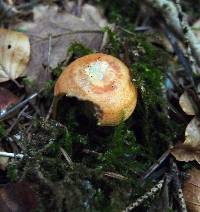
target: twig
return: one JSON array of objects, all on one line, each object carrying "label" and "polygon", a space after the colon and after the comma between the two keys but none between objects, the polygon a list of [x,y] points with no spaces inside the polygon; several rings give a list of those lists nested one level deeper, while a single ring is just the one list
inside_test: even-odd
[{"label": "twig", "polygon": [[73,164],[73,163],[70,157],[66,151],[61,147],[60,146],[60,150],[68,163],[72,168]]},{"label": "twig", "polygon": [[24,88],[24,85],[21,85],[17,80],[13,79],[10,80],[14,83],[15,83],[15,85],[19,88]]},{"label": "twig", "polygon": [[179,61],[182,65],[184,68],[184,69],[192,82],[192,84],[194,84],[192,74],[192,69],[189,62],[185,57],[184,53],[183,52],[179,46],[175,37],[174,36],[166,26],[164,26],[164,24],[159,23],[166,36],[170,43],[173,48],[174,52],[177,56]]},{"label": "twig", "polygon": [[9,115],[19,109],[25,105],[30,101],[36,97],[41,91],[38,92],[33,94],[21,102],[17,104],[7,111],[4,111],[6,112],[0,114],[0,120],[3,120],[4,119]]},{"label": "twig", "polygon": [[25,156],[23,154],[19,154],[4,152],[0,152],[0,156],[2,157],[6,157],[15,158],[21,159]]},{"label": "twig", "polygon": [[0,0],[0,12],[2,15],[0,16],[1,20],[3,17],[11,17],[17,14],[18,14],[18,10],[14,7],[11,5],[6,4],[3,0]]},{"label": "twig", "polygon": [[184,14],[181,7],[180,2],[179,0],[175,0],[175,4],[178,12],[178,16],[180,23],[182,31],[184,38],[184,43],[186,47],[186,53],[192,69],[193,74],[194,73],[196,73],[195,63],[195,59],[193,58],[192,53],[191,47],[189,42],[187,33],[188,33],[187,28],[187,26],[188,28],[187,23],[185,19]]},{"label": "twig", "polygon": [[120,174],[119,174],[112,172],[104,172],[104,176],[105,176],[116,179],[121,180],[127,180],[128,178]]},{"label": "twig", "polygon": [[175,5],[172,1],[168,0],[145,0],[145,2],[149,5],[155,10],[162,16],[169,27],[183,40],[187,39],[197,63],[200,64],[200,42],[196,36],[195,35],[188,23],[185,20],[184,28],[184,32],[182,29],[181,24],[179,18],[179,14]]},{"label": "twig", "polygon": [[[79,30],[73,31],[69,30],[66,32],[61,33],[54,35],[52,35],[52,39],[56,38],[60,38],[58,37],[66,35],[78,34],[97,33],[102,33],[103,35],[103,31],[101,30]],[[30,35],[36,37],[40,40],[38,41],[42,40],[41,41],[49,39],[48,37],[41,37],[37,35],[33,34]]]},{"label": "twig", "polygon": [[159,166],[166,160],[170,153],[170,151],[168,150],[155,162],[157,163],[154,163],[144,175],[142,178],[144,180],[146,180]]},{"label": "twig", "polygon": [[186,204],[183,196],[183,192],[181,186],[181,184],[179,178],[179,172],[176,164],[173,158],[171,158],[170,163],[171,163],[171,167],[173,178],[173,184],[176,190],[176,192],[179,202],[180,208],[181,206],[181,211],[183,212],[187,212]]},{"label": "twig", "polygon": [[132,210],[140,205],[146,200],[151,197],[158,192],[162,188],[165,181],[163,178],[162,180],[161,180],[152,188],[151,189],[151,190],[147,192],[142,196],[138,198],[135,202],[130,205],[124,210],[123,211],[123,212],[127,212],[132,211]]},{"label": "twig", "polygon": [[48,54],[47,69],[47,76],[49,74],[50,70],[50,60],[52,48],[52,35],[53,34],[49,33],[48,38]]},{"label": "twig", "polygon": [[82,153],[83,151],[84,153],[93,155],[97,157],[99,157],[103,154],[96,151],[88,149],[83,149]]},{"label": "twig", "polygon": [[54,119],[56,118],[57,106],[59,99],[59,97],[53,97],[53,100],[51,104],[48,112],[45,119],[45,122],[47,122],[51,116],[52,114]]},{"label": "twig", "polygon": [[14,121],[10,127],[6,132],[4,136],[5,137],[7,137],[13,129],[17,124],[19,121],[22,115],[28,107],[28,105],[27,105],[20,111],[19,115],[18,115],[16,120]]}]

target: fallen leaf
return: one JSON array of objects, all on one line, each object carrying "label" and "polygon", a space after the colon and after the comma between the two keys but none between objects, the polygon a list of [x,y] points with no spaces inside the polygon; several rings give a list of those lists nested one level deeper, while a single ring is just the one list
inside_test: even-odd
[{"label": "fallen leaf", "polygon": [[181,96],[179,100],[179,104],[184,112],[188,115],[195,115],[195,111],[194,110],[193,105],[189,96],[187,92],[185,91]]},{"label": "fallen leaf", "polygon": [[200,145],[200,121],[195,117],[194,117],[187,126],[185,132],[185,139],[184,144],[187,144],[193,147],[196,147]]},{"label": "fallen leaf", "polygon": [[197,37],[200,38],[200,19],[197,19],[192,26],[192,29]]},{"label": "fallen leaf", "polygon": [[185,133],[185,140],[183,144],[176,145],[175,147],[171,149],[171,153],[176,159],[177,160],[186,162],[196,160],[200,165],[200,122],[195,116],[190,122],[186,128]]},{"label": "fallen leaf", "polygon": [[24,74],[26,70],[27,66],[30,56],[30,45],[28,37],[23,33],[5,29],[0,28],[0,82],[8,81],[9,79],[13,80]]},{"label": "fallen leaf", "polygon": [[171,150],[171,154],[177,159],[175,160],[187,162],[195,160],[200,164],[200,146],[198,147],[193,147],[189,145],[185,144],[179,144],[181,145],[177,145],[172,149]]},{"label": "fallen leaf", "polygon": [[191,212],[199,212],[200,210],[200,170],[193,168],[193,169],[189,171],[190,178],[187,180],[185,182],[183,186],[183,192],[184,198],[186,202],[186,204],[188,208]]},{"label": "fallen leaf", "polygon": [[[68,47],[74,42],[80,42],[87,47],[98,50],[101,45],[103,34],[101,31],[101,27],[94,23],[85,21],[81,18],[77,17],[66,12],[59,12],[57,6],[38,6],[33,8],[34,16],[34,22],[22,23],[16,27],[24,31],[29,35],[31,44],[31,59],[28,68],[27,73],[28,77],[36,83],[36,87],[40,88],[43,87],[46,82],[49,78],[49,74],[46,68],[48,66],[53,69],[66,59],[67,51]],[[49,53],[49,45],[51,45],[50,57],[48,61]],[[50,43],[49,38],[50,34],[52,38]]]},{"label": "fallen leaf", "polygon": [[2,110],[6,110],[7,108],[13,104],[16,104],[18,102],[19,98],[20,97],[18,97],[5,88],[1,87],[0,88],[0,114]]},{"label": "fallen leaf", "polygon": [[32,211],[35,209],[36,209],[37,204],[35,195],[34,194],[29,183],[25,182],[21,182],[19,183],[11,183],[3,185],[0,186],[0,211],[3,212],[27,212]]}]

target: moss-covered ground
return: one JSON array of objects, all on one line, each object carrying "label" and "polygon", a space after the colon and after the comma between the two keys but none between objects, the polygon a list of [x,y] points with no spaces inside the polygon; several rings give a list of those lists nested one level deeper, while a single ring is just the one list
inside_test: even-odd
[{"label": "moss-covered ground", "polygon": [[[126,121],[115,127],[101,127],[96,125],[93,120],[87,118],[81,110],[83,103],[74,98],[63,97],[59,103],[65,106],[58,113],[57,120],[50,120],[46,122],[43,118],[31,120],[32,126],[27,134],[21,127],[19,146],[23,149],[24,159],[10,163],[7,174],[12,181],[28,181],[36,193],[38,201],[38,211],[114,211],[121,211],[133,201],[152,186],[151,180],[144,186],[140,179],[143,174],[166,150],[170,142],[175,139],[179,130],[179,125],[169,118],[166,112],[168,106],[164,94],[164,84],[166,68],[169,55],[149,41],[147,33],[134,33],[134,26],[131,20],[135,19],[138,6],[133,4],[133,10],[127,10],[130,1],[112,1],[112,5],[107,1],[95,1],[105,7],[110,20],[115,20],[118,25],[131,31],[127,32],[119,28],[114,31],[108,28],[104,29],[110,39],[102,51],[117,57],[126,63],[131,72],[132,79],[138,90],[138,100],[136,109],[131,117]],[[55,81],[62,71],[62,63],[52,72],[52,80],[47,83],[45,91],[41,95],[42,101],[46,103],[45,107],[48,109],[53,99],[53,89]],[[79,57],[95,51],[96,50],[85,48],[82,44],[73,43],[68,51],[68,63]],[[148,201],[140,210],[147,211]],[[0,129],[0,136],[5,131],[2,123]],[[71,158],[67,160],[61,149]]]}]

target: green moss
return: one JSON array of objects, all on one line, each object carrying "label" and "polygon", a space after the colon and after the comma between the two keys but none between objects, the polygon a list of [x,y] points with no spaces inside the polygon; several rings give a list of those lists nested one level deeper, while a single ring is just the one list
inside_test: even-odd
[{"label": "green moss", "polygon": [[52,74],[54,79],[57,79],[59,77],[63,70],[62,65],[63,64],[59,64],[57,67],[52,70]]},{"label": "green moss", "polygon": [[25,87],[27,88],[31,88],[33,90],[37,89],[36,88],[36,86],[33,80],[28,77],[24,77],[23,79],[22,77],[22,81]]},{"label": "green moss", "polygon": [[44,96],[45,97],[49,97],[47,98],[52,97],[53,97],[53,91],[55,83],[56,82],[52,80],[48,80],[45,84],[43,90],[43,92],[42,92]]},{"label": "green moss", "polygon": [[7,170],[7,176],[12,182],[17,180],[17,167],[15,163],[12,163],[8,165]]},{"label": "green moss", "polygon": [[118,1],[106,0],[108,1],[100,0],[94,0],[105,9],[105,14],[109,20],[109,22],[113,22],[117,25],[120,25],[126,28],[127,29],[132,30],[133,28],[133,20],[138,16],[138,12],[140,11],[139,5],[139,1],[134,1],[134,2],[127,0],[122,1]]},{"label": "green moss", "polygon": [[142,147],[138,144],[137,144],[135,136],[133,131],[130,130],[125,124],[126,123],[121,123],[119,126],[115,127],[113,135],[111,135],[111,142],[109,142],[109,146],[105,152],[101,157],[100,159],[101,161],[101,165],[104,170],[112,170],[124,175],[128,177],[129,176],[133,175],[135,171],[137,172],[141,172],[144,168],[144,164],[139,160],[131,160],[131,158],[136,158],[144,153]]},{"label": "green moss", "polygon": [[0,122],[0,138],[4,136],[6,132],[5,126],[3,122]]},{"label": "green moss", "polygon": [[117,57],[121,51],[123,49],[122,44],[120,41],[120,37],[118,36],[116,32],[112,31],[109,27],[105,27],[104,30],[106,33],[107,31],[109,41],[108,45],[106,47],[106,51],[110,54]]},{"label": "green moss", "polygon": [[94,53],[93,51],[82,44],[77,42],[73,42],[75,43],[72,43],[68,49],[67,54],[68,57],[72,57],[72,56],[76,58],[77,58],[81,57],[85,55]]}]

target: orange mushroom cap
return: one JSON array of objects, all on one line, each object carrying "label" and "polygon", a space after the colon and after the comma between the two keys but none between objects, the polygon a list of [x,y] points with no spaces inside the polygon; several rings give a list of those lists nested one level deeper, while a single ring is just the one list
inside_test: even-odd
[{"label": "orange mushroom cap", "polygon": [[96,112],[96,116],[98,120],[98,124],[103,126],[110,125],[117,125],[122,121],[127,119],[132,113],[135,108],[137,100],[137,92],[135,87],[131,80],[129,70],[126,65],[116,58],[110,55],[99,53],[91,54],[80,58],[76,60],[66,67],[63,72],[58,79],[55,85],[54,94],[56,96],[65,95],[71,97],[76,97],[81,100],[86,101],[92,102],[95,108]]}]

